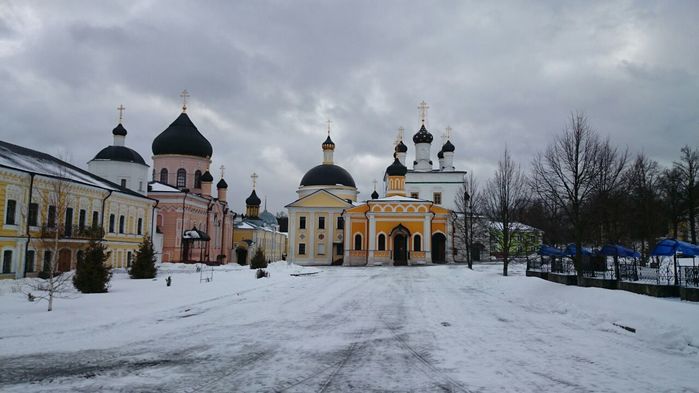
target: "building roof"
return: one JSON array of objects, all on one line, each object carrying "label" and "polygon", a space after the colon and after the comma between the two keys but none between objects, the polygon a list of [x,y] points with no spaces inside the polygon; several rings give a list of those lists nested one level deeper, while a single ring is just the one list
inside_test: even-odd
[{"label": "building roof", "polygon": [[408,170],[406,166],[403,165],[397,157],[396,157],[391,165],[386,168],[386,174],[390,176],[405,176]]},{"label": "building roof", "polygon": [[217,184],[217,189],[227,189],[228,187],[227,183],[222,177]]},{"label": "building roof", "polygon": [[278,225],[278,221],[276,217],[272,213],[265,209],[261,214],[260,212],[259,218],[263,221],[268,225]]},{"label": "building roof", "polygon": [[340,166],[332,164],[321,164],[309,170],[303,177],[300,183],[301,186],[330,186],[339,185],[357,188],[354,180],[349,172]]},{"label": "building roof", "polygon": [[208,170],[203,173],[200,179],[201,181],[202,182],[213,182],[213,177],[209,171]]},{"label": "building roof", "polygon": [[454,152],[455,150],[455,146],[449,141],[451,140],[447,140],[445,144],[442,147],[442,151],[445,152]]},{"label": "building roof", "polygon": [[257,195],[255,190],[253,189],[250,195],[245,201],[246,205],[251,206],[258,206],[262,203],[260,199]]},{"label": "building roof", "polygon": [[114,135],[122,136],[126,136],[127,135],[127,131],[120,122],[113,130],[112,133]]},{"label": "building roof", "polygon": [[84,184],[107,190],[116,191],[141,198],[148,198],[134,191],[124,188],[119,185],[59,159],[48,154],[9,143],[0,141],[0,166],[25,172],[38,174],[49,177],[57,178]]},{"label": "building roof", "polygon": [[395,152],[399,153],[403,153],[407,152],[408,148],[407,147],[403,142],[402,139],[395,147]]},{"label": "building roof", "polygon": [[152,151],[154,155],[173,154],[177,154],[209,158],[212,156],[213,149],[210,143],[198,130],[185,112],[184,112],[160,134],[154,140],[152,144]]},{"label": "building roof", "polygon": [[149,191],[154,192],[177,192],[175,193],[183,192],[179,189],[171,186],[160,182],[155,181],[148,183],[148,187]]},{"label": "building roof", "polygon": [[121,146],[111,145],[113,146],[108,146],[101,150],[92,160],[106,160],[115,161],[136,163],[141,165],[148,166],[145,161],[139,153],[132,149],[125,146]]},{"label": "building roof", "polygon": [[329,134],[324,142],[323,141],[322,147],[325,151],[325,149],[329,149],[334,150],[335,146],[334,142],[331,139]]}]

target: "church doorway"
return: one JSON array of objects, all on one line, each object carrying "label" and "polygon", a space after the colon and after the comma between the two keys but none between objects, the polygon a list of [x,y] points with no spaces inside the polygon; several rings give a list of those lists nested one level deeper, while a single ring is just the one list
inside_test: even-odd
[{"label": "church doorway", "polygon": [[446,263],[446,238],[444,234],[440,233],[436,233],[432,235],[432,263]]},{"label": "church doorway", "polygon": [[247,263],[247,250],[243,248],[239,247],[240,248],[236,248],[236,253],[237,263],[240,265],[246,265]]},{"label": "church doorway", "polygon": [[394,236],[393,258],[394,256],[394,266],[402,266],[407,265],[407,237],[402,234],[398,234]]}]

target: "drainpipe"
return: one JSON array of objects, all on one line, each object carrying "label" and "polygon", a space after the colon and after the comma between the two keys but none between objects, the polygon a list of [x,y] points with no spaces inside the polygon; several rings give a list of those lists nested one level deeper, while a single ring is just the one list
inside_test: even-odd
[{"label": "drainpipe", "polygon": [[[27,213],[26,228],[26,234],[27,240],[25,246],[24,262],[23,277],[26,277],[27,271],[27,256],[31,239],[29,216]],[[35,173],[30,173],[30,182],[28,204],[28,213],[29,211],[29,207],[32,201],[33,189],[34,179]],[[36,259],[36,254],[35,257]]]},{"label": "drainpipe", "polygon": [[[207,206],[206,225],[206,232],[208,236],[209,234],[209,230],[210,212],[213,206],[213,204],[212,200],[210,200]],[[206,251],[205,253],[207,257],[208,260],[210,256],[211,247],[210,240],[207,244]],[[212,238],[209,235],[210,239]]]},{"label": "drainpipe", "polygon": [[182,228],[182,232],[180,236],[182,236],[180,243],[180,247],[181,261],[179,262],[184,262],[185,260],[183,253],[183,237],[185,229],[185,222],[184,218],[185,214],[185,205],[188,191],[185,189],[183,190],[184,194],[182,206],[182,213],[181,220]]},{"label": "drainpipe", "polygon": [[[367,241],[367,246],[366,259],[365,266],[368,266],[368,247],[369,241],[368,243],[369,229],[369,222],[368,215],[367,215],[371,208],[368,200],[367,202],[368,208],[366,212],[364,213],[366,221],[366,235],[365,237]],[[352,237],[350,240],[352,243],[354,240]],[[350,227],[350,231],[351,233],[351,229]]]},{"label": "drainpipe", "polygon": [[103,241],[106,235],[104,220],[105,218],[104,212],[105,213],[106,200],[112,195],[113,190],[109,190],[107,195],[102,201],[101,217],[102,219],[102,235],[101,237]]}]

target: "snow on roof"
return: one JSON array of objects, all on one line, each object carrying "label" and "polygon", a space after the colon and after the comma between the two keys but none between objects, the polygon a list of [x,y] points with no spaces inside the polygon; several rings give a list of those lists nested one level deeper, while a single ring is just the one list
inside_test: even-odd
[{"label": "snow on roof", "polygon": [[116,191],[145,198],[143,195],[124,188],[118,185],[48,154],[5,142],[0,141],[0,166],[4,166],[10,168],[26,172],[82,183],[104,189]]},{"label": "snow on roof", "polygon": [[[513,222],[512,224],[511,222],[511,228],[515,230],[524,231],[540,231],[540,230],[531,226],[521,223],[517,222]],[[498,230],[502,230],[503,226],[501,222],[498,222],[490,221],[488,225],[492,228]]]},{"label": "snow on roof", "polygon": [[369,200],[373,202],[376,201],[397,202],[395,201],[416,202],[429,202],[426,200],[409,197],[394,195],[396,196],[393,196],[381,198]]},{"label": "snow on roof", "polygon": [[166,184],[154,181],[154,182],[149,183],[149,190],[153,192],[180,192],[180,190],[176,188]]}]

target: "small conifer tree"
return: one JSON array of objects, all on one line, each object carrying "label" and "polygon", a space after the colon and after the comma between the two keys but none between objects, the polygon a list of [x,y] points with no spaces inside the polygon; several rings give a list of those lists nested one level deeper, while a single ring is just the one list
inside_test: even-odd
[{"label": "small conifer tree", "polygon": [[112,274],[110,268],[105,265],[106,261],[111,253],[107,251],[107,247],[100,241],[96,239],[92,239],[87,247],[84,251],[83,257],[77,261],[76,270],[72,280],[74,285],[81,293],[103,293],[108,292],[109,284]]},{"label": "small conifer tree", "polygon": [[250,267],[252,269],[257,269],[266,268],[268,264],[263,250],[262,248],[257,248],[256,252],[251,260]]},{"label": "small conifer tree", "polygon": [[138,251],[136,253],[136,257],[129,271],[129,274],[132,279],[150,279],[155,277],[157,272],[155,253],[151,239],[147,236],[146,236],[140,246]]}]

